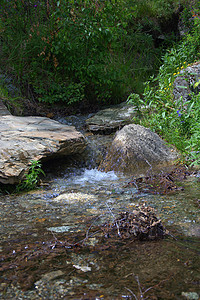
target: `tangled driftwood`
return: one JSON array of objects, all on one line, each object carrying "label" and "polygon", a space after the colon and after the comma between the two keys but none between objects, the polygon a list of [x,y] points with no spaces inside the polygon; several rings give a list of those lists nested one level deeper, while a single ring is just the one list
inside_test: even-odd
[{"label": "tangled driftwood", "polygon": [[167,232],[162,224],[161,220],[156,217],[155,212],[153,208],[148,206],[142,205],[137,207],[131,212],[123,212],[119,214],[119,215],[110,226],[105,226],[103,231],[106,231],[107,236],[114,232],[118,234],[118,236],[124,239],[128,238],[132,238],[140,240],[151,240],[160,239],[164,237]]}]

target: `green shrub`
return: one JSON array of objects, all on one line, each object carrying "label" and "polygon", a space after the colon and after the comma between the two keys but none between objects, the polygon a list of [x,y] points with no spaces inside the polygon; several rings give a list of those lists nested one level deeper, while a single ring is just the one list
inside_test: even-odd
[{"label": "green shrub", "polygon": [[20,1],[2,0],[0,10],[0,44],[2,53],[1,66],[15,75],[20,85],[26,82],[29,89],[31,88],[36,96],[42,101],[52,104],[60,100],[68,104],[81,101],[85,98],[90,101],[109,102],[119,102],[132,91],[139,93],[143,91],[142,81],[146,80],[158,67],[161,50],[155,48],[151,31],[160,30],[157,20],[168,18],[173,13],[177,6],[177,1],[166,0],[161,2],[160,0],[142,1],[117,0],[105,1],[95,0],[86,1],[80,0],[60,1],[46,0],[36,1]]},{"label": "green shrub", "polygon": [[114,67],[113,61],[115,57],[115,53],[119,51],[120,47],[123,47],[121,37],[126,34],[126,28],[131,14],[124,5],[125,1],[114,2],[116,1],[97,2],[93,1],[78,1],[74,5],[70,2],[60,2],[53,15],[54,22],[59,28],[52,42],[52,46],[51,50],[58,62],[57,69],[59,72],[65,74],[75,82],[84,85],[85,89],[85,97],[90,98],[94,97],[99,101],[107,101],[114,97],[113,93],[116,88],[119,92],[119,85],[122,85],[122,74],[121,70]]},{"label": "green shrub", "polygon": [[62,82],[60,84],[53,82],[52,82],[50,86],[47,87],[35,88],[35,90],[39,96],[38,100],[42,102],[44,102],[52,104],[56,102],[60,102],[62,101],[70,105],[70,104],[82,101],[84,98],[84,86],[80,83],[71,83],[67,85]]}]

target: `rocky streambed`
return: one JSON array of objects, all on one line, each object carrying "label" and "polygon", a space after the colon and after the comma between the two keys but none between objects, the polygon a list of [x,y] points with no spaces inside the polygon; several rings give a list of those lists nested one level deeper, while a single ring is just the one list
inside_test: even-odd
[{"label": "rocky streambed", "polygon": [[[106,154],[106,146],[113,141],[113,136],[85,132],[84,127],[86,118],[73,116],[66,119],[58,119],[59,123],[53,121],[54,126],[62,131],[72,125],[78,131],[82,141],[84,136],[83,148],[75,155],[68,155],[60,159],[56,158],[44,164],[46,175],[39,189],[26,193],[0,196],[1,242],[0,251],[0,268],[1,276],[0,291],[2,299],[140,299],[198,299],[199,275],[199,205],[200,187],[199,174],[182,170],[183,177],[177,175],[177,171],[166,171],[164,164],[158,176],[153,173],[153,162],[158,160],[159,150],[154,159],[142,157],[147,151],[142,152],[142,148],[136,148],[139,156],[145,166],[143,170],[138,168],[133,172],[121,172],[119,167],[123,160],[128,160],[130,148],[121,151],[116,163],[112,160],[112,166],[115,171],[110,169],[105,172],[97,168],[100,162]],[[131,237],[133,229],[138,235],[137,217],[146,217],[136,212],[141,207],[150,207],[149,213],[152,217],[150,224],[144,220],[143,225],[147,223],[151,227],[148,236],[152,237],[152,229],[156,222],[159,228],[168,233],[164,239],[145,239],[139,240]],[[161,155],[167,152],[168,158],[171,152],[172,161],[177,156],[173,149],[169,153],[161,140],[156,136],[157,144],[151,142],[155,136],[150,135],[149,144],[153,148],[162,147]],[[145,134],[139,133],[136,138],[142,141],[145,147]],[[116,136],[115,140],[119,141],[121,147],[126,139]],[[36,129],[37,135],[33,138],[42,142]],[[131,126],[131,131],[137,132],[136,128]],[[59,148],[62,142],[54,144]],[[50,137],[43,141],[48,144]],[[109,152],[105,159],[109,159]]]},{"label": "rocky streambed", "polygon": [[[200,183],[197,176],[191,175],[183,182],[176,182],[176,186],[181,186],[185,189],[176,190],[172,193],[150,192],[147,179],[143,179],[143,188],[139,187],[139,182],[133,183],[133,177],[116,171],[102,172],[95,167],[96,146],[105,145],[108,141],[107,137],[95,135],[89,137],[91,143],[90,164],[82,166],[79,161],[56,160],[46,167],[46,178],[43,186],[34,191],[17,195],[0,196],[1,211],[1,282],[0,286],[2,299],[132,299],[134,293],[139,300],[142,293],[148,299],[187,299],[185,295],[192,297],[198,297],[199,274],[198,270],[199,264],[198,248],[199,238],[199,207]],[[155,209],[156,214],[170,233],[165,239],[152,241],[136,241],[131,239],[125,240],[116,235],[106,236],[105,231],[100,228],[102,224],[111,224],[120,213],[133,211],[137,205],[147,205]]]}]

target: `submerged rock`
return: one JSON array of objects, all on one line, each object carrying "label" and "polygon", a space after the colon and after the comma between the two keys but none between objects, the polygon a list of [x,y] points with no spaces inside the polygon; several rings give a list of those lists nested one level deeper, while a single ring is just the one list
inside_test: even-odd
[{"label": "submerged rock", "polygon": [[112,170],[117,171],[121,171],[125,173],[137,174],[147,171],[147,170],[171,164],[179,157],[176,152],[168,147],[165,143],[157,134],[152,132],[151,130],[139,125],[131,124],[132,125],[127,125],[117,132],[115,137],[111,145],[105,158],[101,163],[99,169],[101,170],[108,171]]},{"label": "submerged rock", "polygon": [[130,123],[132,119],[136,114],[136,110],[132,104],[128,104],[124,102],[120,104],[100,111],[90,118],[86,120],[86,123],[89,131],[96,132],[100,132],[109,133],[113,131],[123,127],[125,125]]},{"label": "submerged rock", "polygon": [[92,195],[87,194],[83,193],[65,193],[63,194],[62,194],[58,196],[54,199],[54,201],[61,202],[65,202],[70,203],[83,202],[94,201],[96,200],[94,196]]},{"label": "submerged rock", "polygon": [[[54,271],[44,274],[43,276],[42,274],[42,278],[43,282],[44,280],[48,281],[53,280],[56,278],[60,277],[61,276],[65,274],[60,270],[56,270],[58,271]],[[35,284],[37,284],[36,282]]]},{"label": "submerged rock", "polygon": [[86,146],[86,142],[84,137],[80,132],[76,131],[74,127],[63,125],[56,121],[42,117],[18,117],[10,115],[1,116],[0,125],[0,182],[6,184],[15,184],[22,180],[29,169],[32,160],[47,160],[56,157],[70,155],[83,152]]}]

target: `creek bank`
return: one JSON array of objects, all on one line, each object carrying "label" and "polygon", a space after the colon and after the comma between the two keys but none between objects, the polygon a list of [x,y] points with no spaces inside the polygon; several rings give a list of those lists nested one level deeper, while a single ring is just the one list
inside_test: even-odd
[{"label": "creek bank", "polygon": [[57,157],[67,156],[83,152],[86,146],[86,141],[83,135],[73,127],[60,124],[59,122],[43,117],[19,117],[6,115],[1,117],[0,124],[0,182],[4,184],[16,184],[22,180],[28,172],[32,160],[48,160]]},{"label": "creek bank", "polygon": [[[64,157],[64,162],[62,162],[60,168],[72,167],[72,165],[86,166],[90,168],[95,168],[99,166],[99,170],[123,172],[133,174],[138,177],[145,174],[154,169],[159,172],[160,169],[168,165],[173,165],[178,156],[177,152],[173,149],[169,148],[159,136],[143,126],[133,124],[125,125],[122,121],[119,126],[124,126],[121,130],[117,131],[113,141],[113,135],[102,135],[108,128],[110,119],[107,120],[108,124],[101,130],[96,134],[84,132],[85,126],[88,120],[86,116],[79,119],[77,116],[73,116],[59,119],[59,122],[45,117],[17,117],[8,115],[2,117],[0,123],[1,136],[0,149],[1,156],[0,163],[0,182],[4,184],[16,184],[24,178],[28,171],[32,160],[42,160],[51,169],[52,164],[52,173],[55,172],[56,164],[60,163],[57,158]],[[124,111],[121,106],[113,107],[113,111],[110,115],[115,116],[115,113],[121,111],[123,116],[127,116],[126,111],[130,109],[129,104]],[[100,117],[105,110],[99,112]],[[75,127],[82,132],[77,131]],[[55,163],[52,161],[56,158]],[[51,164],[47,162],[51,160]],[[124,122],[127,121],[124,117]]]},{"label": "creek bank", "polygon": [[[8,115],[2,117],[0,123],[1,136],[0,149],[1,156],[0,163],[0,182],[4,184],[16,184],[24,178],[28,171],[32,160],[42,160],[43,162],[61,157],[66,157],[65,166],[68,161],[70,165],[77,160],[82,164],[88,165],[88,159],[90,165],[95,167],[100,165],[99,169],[107,172],[112,170],[134,174],[140,171],[144,173],[150,169],[154,164],[158,168],[173,163],[178,156],[176,152],[165,145],[164,141],[161,140],[158,135],[143,127],[135,124],[125,125],[122,129],[117,132],[113,141],[112,135],[96,135],[84,133],[82,134],[73,127],[44,117],[17,117]],[[81,123],[81,128],[76,116],[67,121],[71,126],[74,121],[79,131],[84,128],[85,119]]]}]

